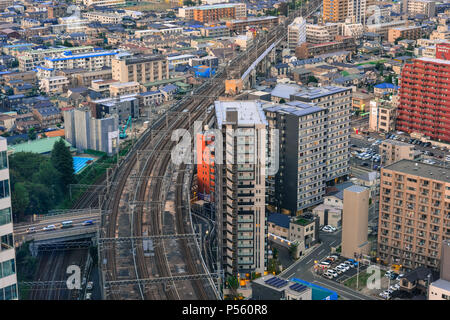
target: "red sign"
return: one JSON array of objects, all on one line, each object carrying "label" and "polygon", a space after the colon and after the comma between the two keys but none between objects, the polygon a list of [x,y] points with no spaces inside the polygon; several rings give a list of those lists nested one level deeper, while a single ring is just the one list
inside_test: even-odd
[{"label": "red sign", "polygon": [[438,43],[440,44],[436,44],[436,58],[439,59],[450,60],[450,43]]}]

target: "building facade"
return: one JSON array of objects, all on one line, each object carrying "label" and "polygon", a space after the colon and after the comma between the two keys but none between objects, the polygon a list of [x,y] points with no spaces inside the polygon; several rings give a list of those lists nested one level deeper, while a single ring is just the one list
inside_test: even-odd
[{"label": "building facade", "polygon": [[409,133],[416,132],[421,133],[434,140],[450,142],[450,119],[448,115],[450,111],[450,95],[447,93],[450,88],[450,60],[446,60],[429,58],[414,59],[412,63],[404,65],[401,77],[400,98],[398,110],[397,129]]},{"label": "building facade", "polygon": [[115,57],[112,61],[112,78],[121,82],[129,82],[133,81],[138,82],[141,84],[169,79],[169,69],[167,57],[160,55],[144,55],[140,56],[121,56]]},{"label": "building facade", "polygon": [[6,139],[0,136],[0,300],[14,300],[18,299],[18,294],[16,270],[15,251],[13,235],[13,224],[11,206],[11,199],[9,170],[7,154],[7,146]]},{"label": "building facade", "polygon": [[[267,122],[260,104],[254,101],[215,101],[216,126],[221,132],[221,139],[216,136],[216,143],[221,140],[222,150],[215,152],[215,174],[217,219],[222,222],[222,234],[219,241],[222,254],[222,266],[225,274],[232,274],[257,272],[262,274],[266,270],[267,258],[266,252],[267,238],[267,233],[265,207],[266,133]],[[219,152],[222,159],[218,159]]]},{"label": "building facade", "polygon": [[447,198],[450,187],[450,170],[444,168],[408,160],[401,160],[381,169],[379,214],[378,249],[378,257],[388,264],[400,264],[408,271],[421,267],[425,267],[438,270],[440,265],[441,247],[444,240],[450,239],[450,202]]},{"label": "building facade", "polygon": [[376,132],[392,132],[395,128],[395,122],[397,114],[397,110],[396,106],[392,103],[384,100],[379,99],[377,100],[371,100],[369,104],[369,130]]},{"label": "building facade", "polygon": [[291,50],[295,49],[298,46],[305,42],[306,42],[306,20],[302,17],[298,17],[294,19],[294,20],[288,27],[288,45]]},{"label": "building facade", "polygon": [[395,140],[386,139],[380,144],[379,149],[379,153],[382,158],[382,165],[389,165],[397,161],[404,159],[410,160],[414,160],[415,154],[414,145],[399,141]]},{"label": "building facade", "polygon": [[342,257],[354,258],[356,254],[362,254],[364,255],[369,253],[370,247],[368,240],[368,222],[369,200],[370,194],[369,189],[361,186],[354,185],[344,189],[344,198],[342,220]]}]

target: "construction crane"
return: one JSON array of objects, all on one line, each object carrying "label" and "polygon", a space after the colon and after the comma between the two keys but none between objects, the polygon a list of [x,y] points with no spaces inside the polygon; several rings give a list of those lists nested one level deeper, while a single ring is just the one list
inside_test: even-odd
[{"label": "construction crane", "polygon": [[127,136],[126,131],[129,126],[131,129],[131,125],[132,119],[131,115],[130,115],[126,123],[122,128],[120,132],[119,136],[121,139],[125,139]]}]

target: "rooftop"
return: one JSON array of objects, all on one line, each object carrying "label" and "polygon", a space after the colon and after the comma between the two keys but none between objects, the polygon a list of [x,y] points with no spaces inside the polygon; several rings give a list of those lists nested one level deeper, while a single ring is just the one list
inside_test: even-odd
[{"label": "rooftop", "polygon": [[268,222],[271,222],[281,227],[289,229],[290,216],[284,214],[278,213],[273,213],[269,215],[267,219]]},{"label": "rooftop", "polygon": [[347,190],[351,192],[358,193],[359,193],[363,192],[369,189],[366,189],[368,188],[361,186],[357,185],[353,185],[349,187],[344,190]]},{"label": "rooftop", "polygon": [[332,95],[343,92],[351,92],[351,88],[342,87],[334,86],[325,86],[323,87],[306,87],[300,92],[294,95],[296,96],[296,97],[301,99],[310,100],[327,96]]},{"label": "rooftop", "polygon": [[416,161],[403,159],[385,167],[381,170],[390,170],[421,177],[445,182],[450,183],[450,169],[448,169]]},{"label": "rooftop", "polygon": [[[14,152],[30,152],[42,154],[51,152],[53,148],[54,143],[61,139],[60,137],[47,137],[49,138],[39,139],[35,140],[26,142],[19,144],[8,146],[8,149]],[[70,143],[63,139],[66,146],[71,147]]]},{"label": "rooftop", "polygon": [[218,122],[219,128],[228,121],[227,117],[227,113],[231,111],[237,111],[238,115],[237,117],[238,125],[253,125],[262,124],[267,125],[266,117],[265,116],[260,102],[256,101],[215,101],[215,107],[216,117]]},{"label": "rooftop", "polygon": [[435,287],[448,291],[450,291],[450,282],[442,279],[439,279],[435,281],[431,284],[434,288]]},{"label": "rooftop", "polygon": [[300,117],[303,116],[317,112],[325,111],[324,110],[324,109],[313,104],[302,103],[302,102],[297,101],[295,102],[289,103],[286,105],[277,105],[264,108],[264,111],[272,112],[289,114]]}]

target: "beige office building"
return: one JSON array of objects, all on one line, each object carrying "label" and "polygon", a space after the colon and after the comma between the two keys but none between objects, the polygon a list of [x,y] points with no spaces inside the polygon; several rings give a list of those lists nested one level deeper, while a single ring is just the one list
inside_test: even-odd
[{"label": "beige office building", "polygon": [[414,160],[416,154],[414,149],[414,145],[399,141],[387,139],[382,142],[379,147],[379,153],[382,158],[382,165],[386,166],[403,159]]},{"label": "beige office building", "polygon": [[428,299],[431,300],[450,300],[450,240],[445,240],[442,244],[441,262],[440,271],[440,279],[431,283],[429,288]]},{"label": "beige office building", "polygon": [[413,15],[422,14],[430,18],[435,16],[436,14],[436,1],[434,0],[407,0],[407,10],[408,14]]},{"label": "beige office building", "polygon": [[388,41],[392,43],[396,40],[400,38],[403,39],[414,40],[419,39],[422,35],[422,27],[420,26],[409,26],[405,27],[397,27],[389,29],[388,34]]},{"label": "beige office building", "polygon": [[118,56],[112,59],[112,78],[121,82],[130,82],[134,81],[143,84],[150,82],[152,82],[169,79],[169,71],[167,57],[160,55],[151,55],[131,56],[128,55],[124,56]]},{"label": "beige office building", "polygon": [[395,128],[395,121],[397,113],[397,108],[393,102],[379,99],[370,101],[370,105],[369,122],[369,131],[376,132],[392,132]]},{"label": "beige office building", "polygon": [[422,266],[438,270],[440,265],[441,247],[444,240],[450,239],[450,170],[440,167],[410,160],[401,160],[381,169],[379,215],[378,256],[387,264],[401,264],[406,272]]},{"label": "beige office building", "polygon": [[111,83],[109,86],[110,97],[116,97],[124,95],[135,94],[137,94],[141,92],[141,85],[137,82],[133,81],[131,82],[127,82],[121,83],[123,82],[117,83]]},{"label": "beige office building", "polygon": [[368,254],[370,249],[368,239],[368,222],[369,200],[370,194],[369,189],[361,186],[354,185],[344,190],[344,202],[342,218],[342,257],[353,258],[357,254]]},{"label": "beige office building", "polygon": [[334,41],[336,36],[340,35],[341,23],[325,23],[323,24],[306,24],[306,39],[308,43],[313,44],[320,44],[328,42]]}]

